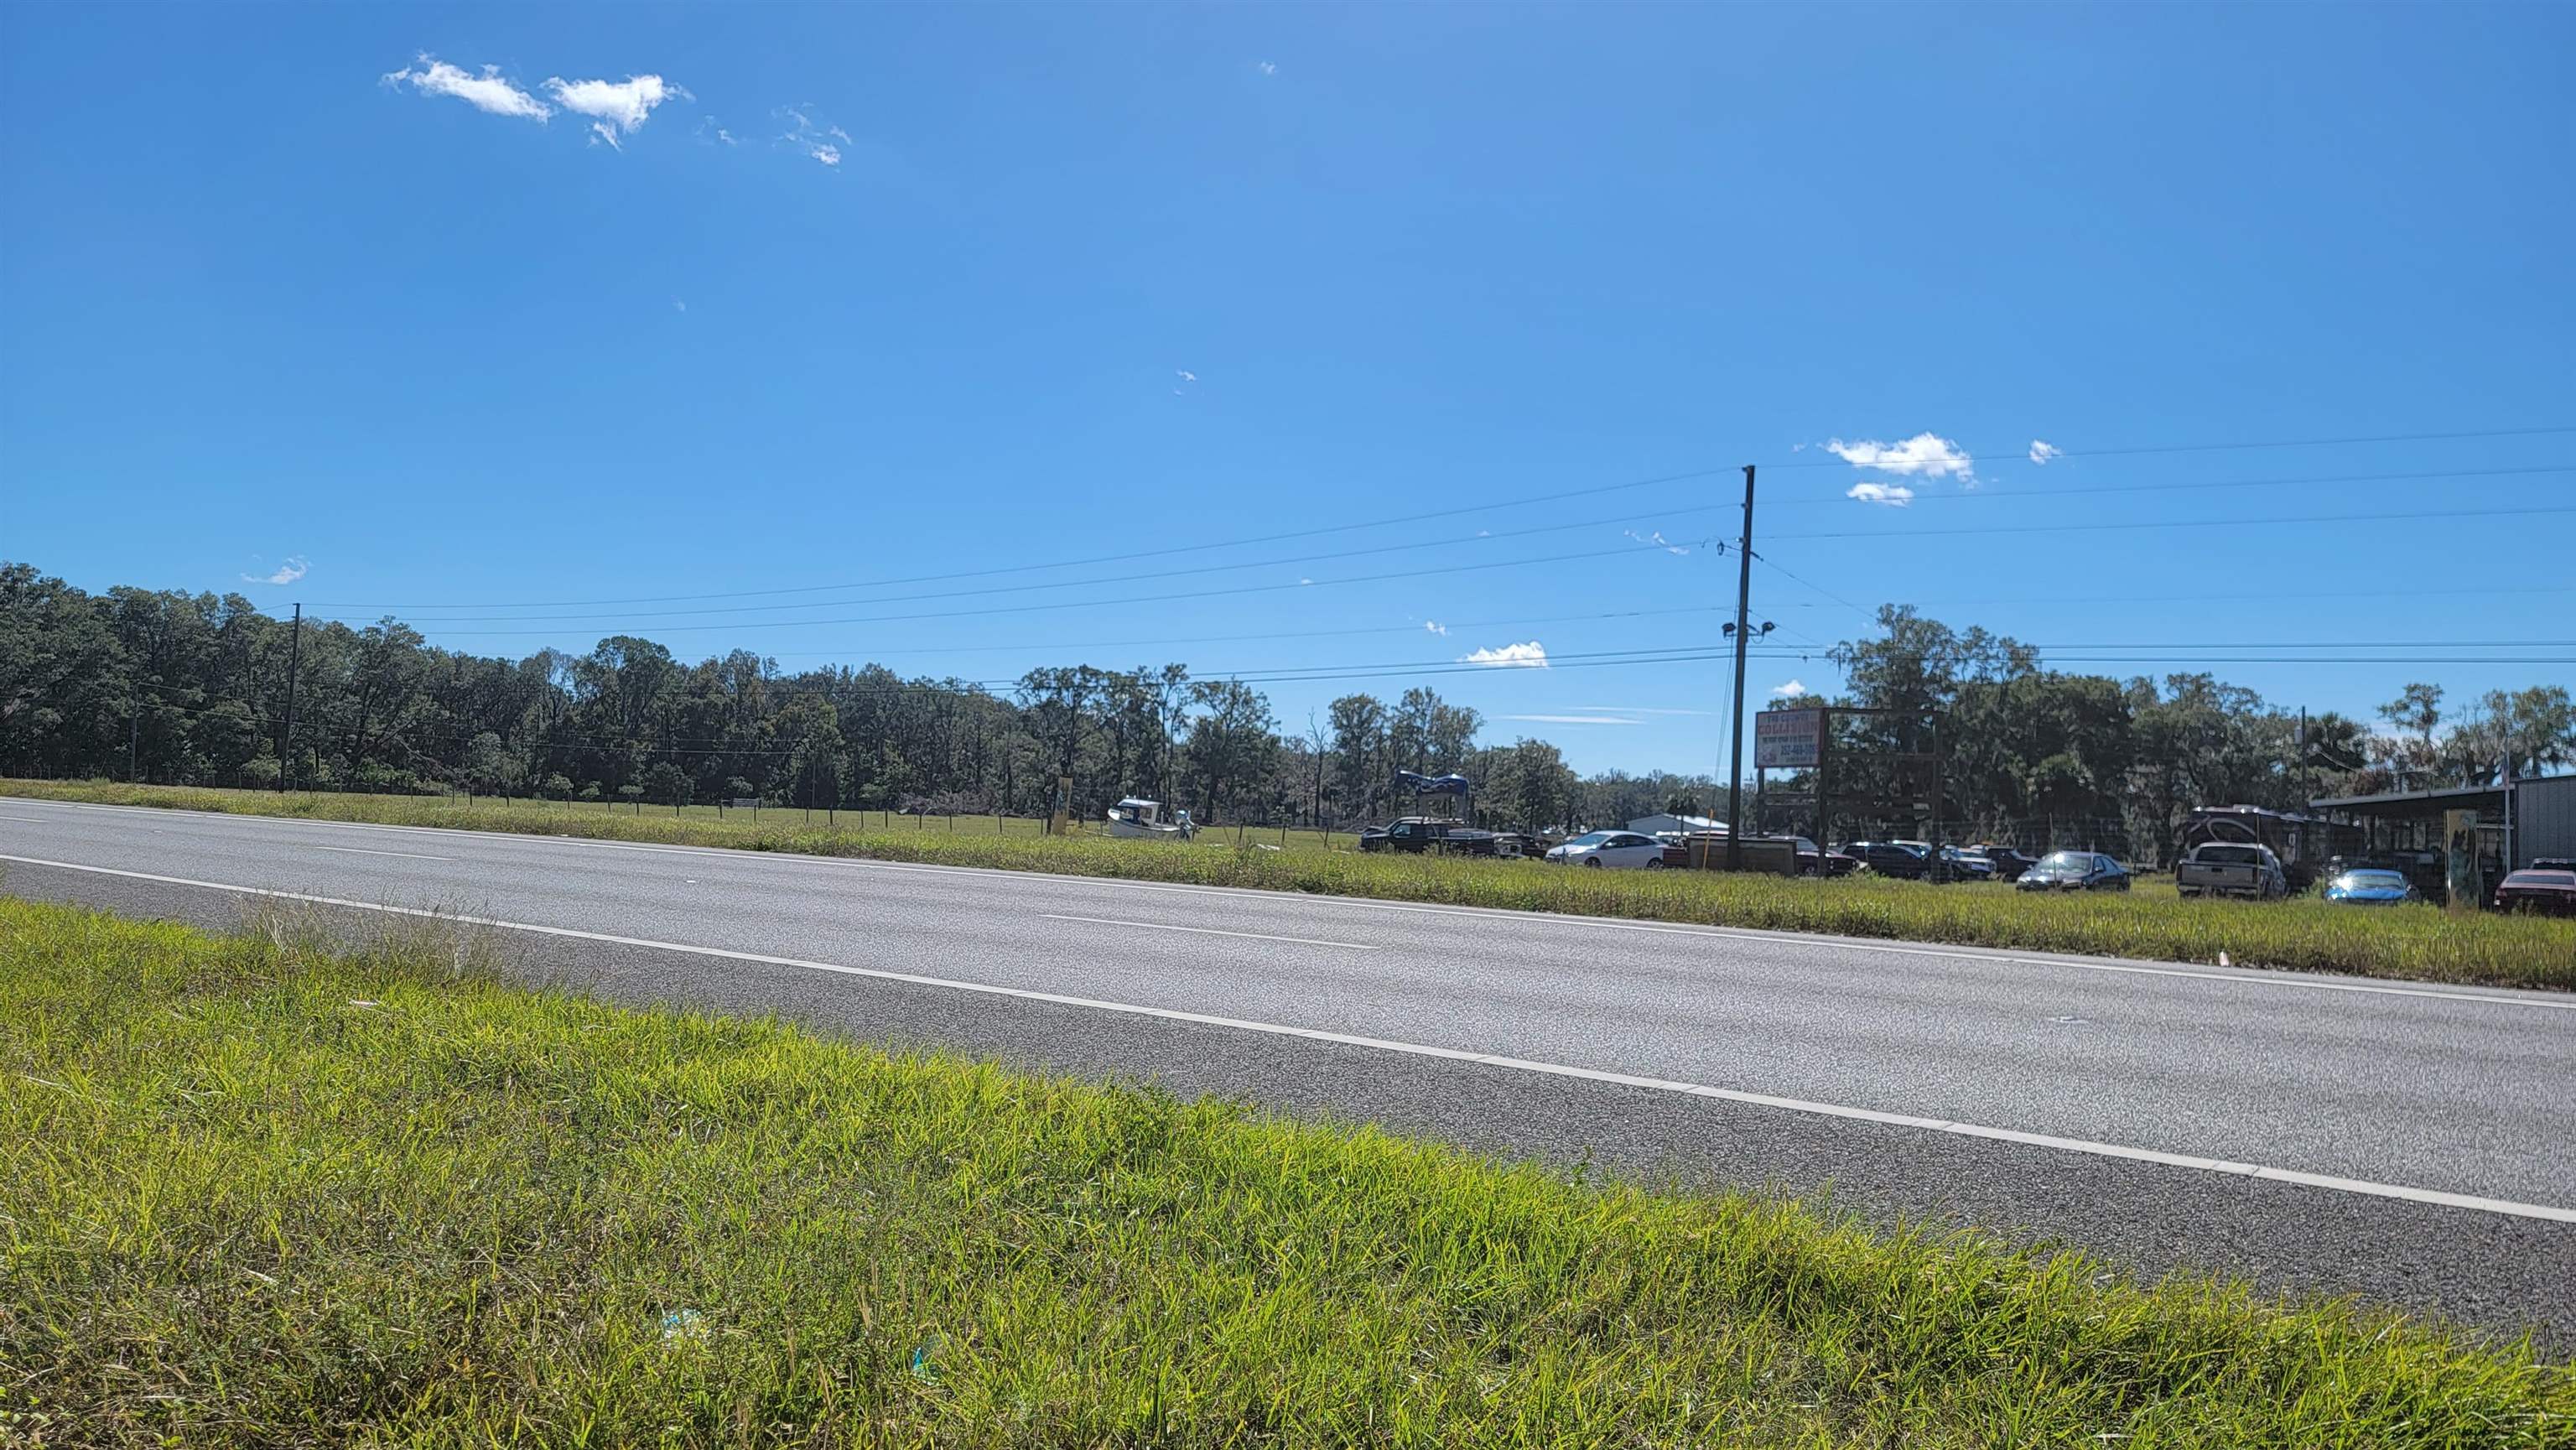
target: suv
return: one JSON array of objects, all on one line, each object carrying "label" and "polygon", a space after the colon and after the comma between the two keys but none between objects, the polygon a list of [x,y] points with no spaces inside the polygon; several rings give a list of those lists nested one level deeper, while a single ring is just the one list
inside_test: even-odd
[{"label": "suv", "polygon": [[1932,868],[1925,853],[1901,842],[1853,842],[1844,847],[1844,852],[1857,860],[1861,867],[1877,875],[1916,880],[1923,879]]}]

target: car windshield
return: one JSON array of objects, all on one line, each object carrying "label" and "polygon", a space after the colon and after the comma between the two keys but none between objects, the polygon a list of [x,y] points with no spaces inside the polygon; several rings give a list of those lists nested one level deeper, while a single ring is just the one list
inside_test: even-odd
[{"label": "car windshield", "polygon": [[2051,854],[2040,863],[2043,870],[2084,872],[2091,868],[2092,858],[2088,853],[2062,851]]},{"label": "car windshield", "polygon": [[2403,889],[2407,883],[2401,873],[2381,870],[2364,870],[2344,873],[2335,883],[2339,889],[2349,890]]},{"label": "car windshield", "polygon": [[1611,832],[1596,831],[1576,837],[1566,842],[1566,846],[1594,846],[1602,844],[1611,839]]}]

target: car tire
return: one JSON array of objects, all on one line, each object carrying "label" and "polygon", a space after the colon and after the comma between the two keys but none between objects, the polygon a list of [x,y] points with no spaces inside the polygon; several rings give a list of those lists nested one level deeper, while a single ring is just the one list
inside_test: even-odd
[{"label": "car tire", "polygon": [[1652,871],[1665,869],[1666,863],[1660,859],[1654,859],[1646,863],[1645,869]]},{"label": "car tire", "polygon": [[1583,865],[1589,868],[1598,869],[1602,867],[1602,861],[1596,856],[1585,858]]}]

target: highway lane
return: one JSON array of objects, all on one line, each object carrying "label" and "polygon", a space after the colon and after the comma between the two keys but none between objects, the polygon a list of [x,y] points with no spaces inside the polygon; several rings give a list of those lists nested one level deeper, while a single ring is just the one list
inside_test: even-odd
[{"label": "highway lane", "polygon": [[[0,807],[8,890],[207,918],[233,909],[203,883],[453,911],[560,931],[537,954],[622,996],[791,1013],[843,1030],[1244,1094],[1299,1110],[1378,1118],[1483,1146],[1564,1156],[1589,1150],[1622,1165],[1810,1193],[1832,1184],[1840,1201],[1879,1218],[1937,1216],[2060,1236],[2138,1267],[2244,1270],[2271,1286],[2356,1292],[2558,1337],[2576,1325],[2576,1114],[2576,998],[2449,989],[943,868],[6,801]],[[2371,1185],[2371,1192],[2301,1186],[2108,1153],[2219,1160]],[[1959,1140],[1962,1131],[2068,1140],[2086,1151],[1991,1138]],[[897,973],[956,985],[850,976],[825,967]],[[2488,1209],[2384,1195],[2495,1200]],[[1282,1028],[1380,1044],[1281,1036]]]}]

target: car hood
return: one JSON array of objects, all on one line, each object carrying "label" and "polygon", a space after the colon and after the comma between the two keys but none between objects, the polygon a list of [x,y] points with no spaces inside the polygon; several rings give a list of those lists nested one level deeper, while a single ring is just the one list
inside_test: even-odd
[{"label": "car hood", "polygon": [[2326,893],[2327,899],[2363,902],[2399,902],[2405,900],[2408,894],[2405,888],[2380,886],[2357,888],[2329,888]]}]

